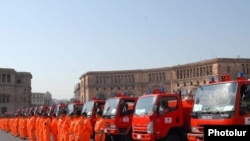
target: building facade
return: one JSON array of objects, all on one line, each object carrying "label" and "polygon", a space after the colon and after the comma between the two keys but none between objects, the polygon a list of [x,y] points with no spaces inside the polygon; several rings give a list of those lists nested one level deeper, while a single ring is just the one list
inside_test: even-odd
[{"label": "building facade", "polygon": [[164,88],[166,92],[171,93],[175,93],[180,90],[184,94],[190,93],[192,89],[200,85],[208,84],[212,75],[217,81],[223,74],[230,74],[232,79],[236,79],[238,72],[244,72],[246,77],[250,77],[250,59],[246,58],[213,58],[215,59],[206,60],[187,64],[168,67],[150,69],[136,70],[109,71],[96,71],[88,72],[80,76],[80,94],[78,98],[81,102],[85,102],[91,99],[95,96],[106,98],[111,97],[115,93],[125,93],[129,95],[140,96],[150,91],[155,88]]},{"label": "building facade", "polygon": [[31,101],[31,105],[34,106],[38,106],[45,105],[49,106],[52,105],[52,97],[51,93],[47,91],[48,92],[44,93],[36,92],[32,93]]},{"label": "building facade", "polygon": [[32,77],[31,73],[27,72],[16,72],[14,69],[0,68],[0,109],[1,115],[5,113],[6,112],[14,112],[18,109],[21,109],[26,108],[31,106],[31,81]]},{"label": "building facade", "polygon": [[80,83],[77,83],[74,87],[74,100],[80,100]]}]

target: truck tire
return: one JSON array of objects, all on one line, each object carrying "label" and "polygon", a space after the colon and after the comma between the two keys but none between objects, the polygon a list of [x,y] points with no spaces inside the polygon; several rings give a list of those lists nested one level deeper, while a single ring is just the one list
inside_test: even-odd
[{"label": "truck tire", "polygon": [[167,136],[165,140],[166,141],[181,141],[181,137],[175,134],[171,134]]},{"label": "truck tire", "polygon": [[132,138],[132,130],[130,129],[127,135],[124,136],[125,141],[133,141]]},{"label": "truck tire", "polygon": [[122,139],[120,135],[110,135],[110,139],[112,139],[109,141],[120,141]]}]

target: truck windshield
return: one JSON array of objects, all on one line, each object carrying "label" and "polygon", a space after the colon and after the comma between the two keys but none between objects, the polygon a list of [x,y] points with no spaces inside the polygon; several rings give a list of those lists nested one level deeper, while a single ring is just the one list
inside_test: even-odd
[{"label": "truck windshield", "polygon": [[135,109],[135,113],[133,114],[138,115],[147,115],[153,112],[153,108],[155,99],[157,97],[153,96],[149,96],[147,97],[142,97],[138,99]]},{"label": "truck windshield", "polygon": [[92,116],[92,111],[94,103],[93,101],[89,101],[85,103],[83,107],[82,112],[86,112],[88,117]]},{"label": "truck windshield", "polygon": [[233,111],[234,109],[235,101],[236,97],[237,83],[235,82],[232,82],[228,83],[224,83],[209,85],[203,86],[198,88],[195,97],[195,103],[193,108],[193,112],[224,112]]},{"label": "truck windshield", "polygon": [[119,100],[121,99],[117,98],[111,98],[107,100],[106,100],[103,113],[104,116],[115,116],[117,113],[117,107],[119,103]]},{"label": "truck windshield", "polygon": [[75,112],[74,111],[74,105],[75,104],[71,103],[68,105],[68,109],[69,113]]}]

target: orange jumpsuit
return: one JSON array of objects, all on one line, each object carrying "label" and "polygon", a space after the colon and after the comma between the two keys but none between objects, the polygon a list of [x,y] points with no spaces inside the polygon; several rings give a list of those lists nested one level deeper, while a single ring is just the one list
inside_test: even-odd
[{"label": "orange jumpsuit", "polygon": [[72,116],[70,119],[70,123],[69,134],[69,141],[74,141],[75,134],[74,131],[76,120],[76,118]]},{"label": "orange jumpsuit", "polygon": [[10,130],[10,118],[7,118],[6,121],[6,131],[9,132]]},{"label": "orange jumpsuit", "polygon": [[20,117],[16,117],[14,121],[14,136],[17,136],[15,137],[19,136],[19,121]]},{"label": "orange jumpsuit", "polygon": [[14,131],[13,124],[14,118],[13,116],[10,120],[9,124],[10,128],[10,131],[12,135],[14,135]]},{"label": "orange jumpsuit", "polygon": [[36,139],[35,135],[36,125],[36,118],[37,117],[34,116],[30,117],[27,124],[28,132],[28,137],[29,141],[35,141]]},{"label": "orange jumpsuit", "polygon": [[63,117],[60,117],[58,120],[57,126],[58,132],[57,136],[58,140],[58,141],[62,141],[63,139],[63,131],[62,127],[63,121]]},{"label": "orange jumpsuit", "polygon": [[57,138],[58,132],[58,124],[57,126],[58,121],[57,117],[53,117],[52,121],[51,125],[52,123],[51,127],[52,129],[52,133],[53,141],[58,141],[58,136]]},{"label": "orange jumpsuit", "polygon": [[89,119],[85,117],[84,118],[80,117],[79,116],[77,124],[82,123],[84,124],[79,126],[78,127],[77,132],[76,130],[77,136],[81,137],[77,140],[74,141],[78,141],[87,140],[87,141],[91,139],[91,135],[93,130],[91,123]]},{"label": "orange jumpsuit", "polygon": [[18,134],[20,138],[21,136],[20,137],[21,132],[20,134],[21,131],[22,125],[23,127],[22,123],[23,117],[21,116],[17,119],[19,119],[18,122]]},{"label": "orange jumpsuit", "polygon": [[62,134],[63,138],[62,141],[69,141],[69,130],[71,121],[69,117],[67,116],[66,115],[63,119],[62,128]]},{"label": "orange jumpsuit", "polygon": [[36,122],[36,126],[35,124],[36,128],[35,127],[36,131],[36,140],[39,140],[39,131],[41,130],[39,126],[39,121],[40,123],[41,118],[42,117],[38,116]]},{"label": "orange jumpsuit", "polygon": [[26,139],[27,135],[27,121],[26,117],[22,117],[20,120],[20,138],[22,139]]},{"label": "orange jumpsuit", "polygon": [[38,140],[41,141],[43,140],[43,129],[44,123],[43,125],[44,121],[44,117],[41,117],[39,121],[39,127]]},{"label": "orange jumpsuit", "polygon": [[50,117],[45,117],[42,124],[43,124],[42,129],[42,141],[50,141],[51,126],[51,121]]},{"label": "orange jumpsuit", "polygon": [[104,121],[106,120],[101,117],[98,117],[95,125],[95,141],[105,141],[105,135],[103,131],[105,127],[106,122]]}]

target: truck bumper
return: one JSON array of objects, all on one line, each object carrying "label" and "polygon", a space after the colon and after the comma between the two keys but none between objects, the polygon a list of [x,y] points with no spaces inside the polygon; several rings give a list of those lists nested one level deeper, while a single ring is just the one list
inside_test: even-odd
[{"label": "truck bumper", "polygon": [[188,133],[187,135],[188,141],[204,141],[204,134]]},{"label": "truck bumper", "polygon": [[144,134],[132,133],[132,139],[135,140],[151,141],[155,141],[155,136],[152,134]]}]

